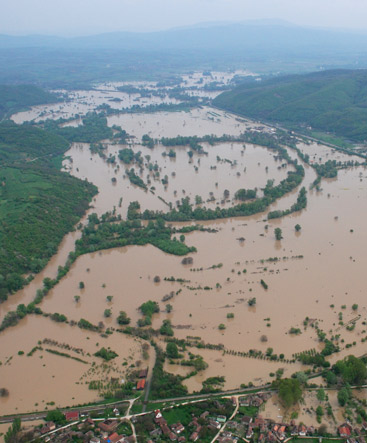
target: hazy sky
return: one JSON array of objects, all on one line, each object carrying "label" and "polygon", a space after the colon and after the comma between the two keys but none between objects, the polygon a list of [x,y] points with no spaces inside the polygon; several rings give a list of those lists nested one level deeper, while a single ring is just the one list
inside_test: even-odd
[{"label": "hazy sky", "polygon": [[241,21],[257,19],[280,19],[303,25],[363,29],[367,30],[367,0],[0,0],[0,33],[17,34],[42,33],[61,35],[81,35],[122,30],[135,31],[151,31],[212,21]]}]

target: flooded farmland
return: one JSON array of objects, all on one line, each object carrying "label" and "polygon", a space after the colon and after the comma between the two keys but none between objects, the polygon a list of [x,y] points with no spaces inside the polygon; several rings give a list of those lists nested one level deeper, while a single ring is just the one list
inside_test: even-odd
[{"label": "flooded farmland", "polygon": [[[182,264],[182,257],[165,253],[151,245],[122,247],[85,254],[77,259],[65,277],[49,292],[40,305],[44,313],[60,313],[76,323],[82,318],[94,324],[103,323],[105,328],[116,328],[119,311],[125,311],[134,327],[142,316],[138,306],[149,300],[159,303],[160,312],[152,315],[152,328],[159,329],[164,320],[170,320],[176,339],[185,340],[195,337],[207,345],[204,349],[193,347],[189,351],[203,358],[208,367],[183,382],[191,393],[199,390],[207,377],[225,376],[224,389],[233,389],[245,384],[261,385],[272,381],[277,370],[282,369],[287,377],[306,368],[293,360],[294,354],[313,349],[320,351],[322,347],[314,327],[315,323],[330,336],[338,334],[339,352],[328,357],[332,363],[351,353],[358,356],[366,354],[367,316],[364,280],[367,245],[366,217],[367,169],[363,166],[340,169],[336,178],[322,180],[318,188],[309,189],[316,177],[315,169],[299,160],[306,170],[302,184],[307,190],[307,208],[278,219],[266,219],[269,211],[289,209],[296,201],[299,189],[287,193],[264,212],[250,216],[197,222],[209,231],[196,231],[185,234],[184,243],[197,249],[190,264]],[[192,204],[198,195],[201,206],[227,208],[236,205],[235,193],[241,188],[256,189],[260,198],[269,179],[277,186],[295,167],[277,158],[271,149],[250,143],[235,142],[201,143],[206,154],[188,155],[189,147],[177,146],[174,159],[168,156],[169,148],[157,142],[152,150],[141,143],[145,133],[157,141],[163,137],[222,135],[238,136],[248,129],[272,133],[269,128],[205,105],[186,112],[124,113],[108,116],[108,126],[118,125],[130,135],[129,146],[135,153],[140,151],[145,160],[137,173],[148,186],[145,191],[131,183],[126,172],[127,167],[117,156],[125,146],[104,140],[105,157],[91,152],[89,143],[74,143],[66,154],[63,167],[68,173],[96,184],[99,191],[88,213],[102,214],[114,210],[125,220],[130,202],[138,201],[142,210],[167,211],[183,198],[189,197]],[[0,404],[3,414],[39,410],[52,406],[69,406],[98,400],[101,392],[89,389],[90,381],[103,379],[103,371],[109,371],[108,377],[124,379],[127,371],[138,365],[152,366],[154,359],[153,349],[143,360],[142,340],[115,331],[108,335],[79,329],[76,325],[54,323],[50,318],[32,315],[0,334],[0,377],[9,394]],[[97,107],[118,94],[112,85],[105,85],[105,91],[74,92],[65,105],[37,107],[13,117],[15,122],[48,118],[75,117]],[[81,234],[77,230],[66,236],[57,253],[30,285],[12,296],[0,306],[1,317],[20,303],[29,303],[45,277],[54,278]],[[325,146],[299,140],[297,147],[314,162],[360,160]],[[101,346],[109,347],[119,355],[110,363],[102,363],[94,354]],[[264,356],[269,348],[282,359],[273,361],[248,355],[250,350],[260,351]],[[165,362],[165,371],[186,376],[190,368]],[[68,352],[83,361],[63,357],[46,349]],[[283,239],[275,240],[274,228],[281,228]],[[148,164],[156,165],[160,176],[154,176]],[[166,309],[166,296],[170,295],[171,312]],[[196,77],[184,80],[188,86],[197,82]],[[297,153],[287,148],[290,158],[297,158]],[[171,223],[176,228],[195,223]],[[114,164],[105,160],[113,156],[117,157]],[[30,356],[26,356],[34,347],[41,347]],[[158,341],[163,348],[166,344],[161,336]]]}]

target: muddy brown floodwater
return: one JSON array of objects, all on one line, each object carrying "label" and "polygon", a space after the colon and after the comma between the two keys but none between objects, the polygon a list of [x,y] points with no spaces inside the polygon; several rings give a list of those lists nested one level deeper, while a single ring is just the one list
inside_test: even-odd
[{"label": "muddy brown floodwater", "polygon": [[[308,204],[306,209],[281,219],[267,221],[267,212],[253,216],[201,223],[206,227],[216,229],[217,233],[195,232],[185,235],[185,243],[197,248],[192,265],[181,265],[182,258],[166,254],[150,245],[119,248],[81,256],[72,266],[70,271],[39,305],[45,313],[63,313],[70,320],[86,319],[94,324],[103,321],[106,327],[115,326],[119,310],[125,310],[134,325],[141,316],[137,308],[147,300],[158,301],[162,312],[153,316],[153,328],[159,328],[164,319],[171,320],[176,338],[198,337],[206,343],[222,346],[225,351],[190,348],[192,353],[203,356],[209,367],[184,381],[190,392],[201,390],[201,382],[210,376],[225,376],[225,388],[234,388],[244,383],[262,384],[271,381],[277,369],[283,369],[286,377],[305,368],[298,363],[276,362],[233,355],[251,349],[265,352],[269,347],[289,361],[293,354],[310,349],[322,349],[313,327],[304,327],[305,317],[317,322],[329,337],[340,333],[340,352],[329,359],[333,362],[351,353],[361,355],[366,353],[366,327],[365,266],[367,255],[367,231],[364,226],[367,215],[367,171],[363,166],[340,170],[336,179],[322,180],[319,191],[308,189],[316,176],[312,168],[306,165],[303,185],[307,189]],[[102,214],[115,208],[124,218],[130,201],[139,201],[142,209],[167,210],[167,206],[188,195],[193,203],[197,194],[208,207],[235,205],[234,194],[240,188],[258,188],[258,196],[269,178],[279,183],[291,169],[275,159],[273,153],[265,148],[249,144],[221,143],[214,146],[203,145],[208,156],[194,154],[191,162],[187,154],[188,148],[178,146],[176,160],[161,156],[169,150],[158,144],[152,151],[140,144],[143,133],[155,138],[183,135],[237,135],[249,128],[270,129],[205,106],[190,112],[115,115],[108,118],[109,125],[118,125],[136,137],[131,147],[135,152],[139,151],[160,168],[160,179],[155,181],[145,164],[140,176],[154,192],[147,192],[130,184],[125,172],[125,165],[117,159],[120,146],[106,142],[106,155],[116,155],[116,164],[109,164],[97,154],[91,154],[88,144],[73,144],[64,163],[65,171],[94,183],[100,188],[89,212]],[[142,343],[116,332],[106,337],[74,327],[55,323],[47,318],[30,316],[0,335],[0,381],[9,391],[9,397],[0,401],[0,407],[3,414],[79,403],[96,400],[99,392],[87,389],[94,377],[100,381],[104,370],[123,378],[129,368],[142,358]],[[19,303],[29,303],[45,276],[55,276],[80,234],[77,230],[66,237],[57,254],[28,287],[11,297],[0,308],[1,316]],[[332,159],[345,161],[351,158],[326,146],[300,143],[298,147],[315,161]],[[86,363],[47,352],[44,339],[83,349],[83,356],[65,351],[86,361]],[[94,353],[102,345],[117,352],[119,357],[103,368]],[[269,210],[289,208],[297,200],[298,189],[273,204]],[[187,368],[166,363],[165,370],[184,375],[191,371]],[[163,297],[172,292],[176,293],[169,301],[173,308],[171,313],[166,313]],[[276,242],[273,230],[281,227],[283,239]],[[164,281],[165,276],[182,279],[183,283]],[[89,103],[99,104],[101,96],[92,90],[95,100]],[[42,346],[31,357],[25,355],[36,346]],[[274,414],[271,400],[264,414]],[[111,318],[104,318],[104,309],[111,309]],[[300,329],[299,335],[289,333],[291,327]],[[167,174],[169,185],[162,185],[161,180]],[[64,106],[80,106],[80,99]],[[353,330],[347,330],[348,321],[356,324]],[[250,307],[247,301],[256,297],[256,304]],[[154,276],[161,276],[161,283],[153,283]],[[341,311],[344,323],[340,326],[338,316]],[[84,281],[85,289],[79,290],[79,281]],[[295,232],[295,224],[301,225],[301,232]],[[222,202],[225,189],[230,195]],[[267,283],[268,290],[261,285],[261,279]],[[106,89],[113,91],[113,85],[105,85]],[[74,295],[80,296],[80,302],[75,302]]]}]

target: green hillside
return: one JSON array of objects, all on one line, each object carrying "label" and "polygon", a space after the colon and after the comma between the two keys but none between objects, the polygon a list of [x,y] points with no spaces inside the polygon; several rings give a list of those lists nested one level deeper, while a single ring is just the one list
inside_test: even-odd
[{"label": "green hillside", "polygon": [[231,91],[223,93],[214,100],[214,105],[252,118],[273,122],[277,122],[290,127],[310,126],[314,129],[325,132],[330,132],[355,142],[367,141],[367,70],[332,70],[302,75],[294,75],[248,84],[242,85]]},{"label": "green hillside", "polygon": [[0,120],[7,116],[11,115],[11,114],[34,105],[53,103],[59,99],[54,95],[47,92],[42,89],[32,85],[18,85],[16,86],[0,85]]},{"label": "green hillside", "polygon": [[53,166],[52,158],[65,152],[70,144],[62,137],[28,125],[20,126],[10,123],[0,125],[0,293],[0,302],[6,299],[9,294],[21,288],[26,282],[26,276],[41,270],[56,251],[64,235],[72,229],[86,210],[92,197],[97,192],[96,187],[60,171]]}]

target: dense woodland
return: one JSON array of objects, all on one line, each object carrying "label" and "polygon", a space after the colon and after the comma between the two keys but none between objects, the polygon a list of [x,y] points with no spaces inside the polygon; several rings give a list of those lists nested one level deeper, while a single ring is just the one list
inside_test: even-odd
[{"label": "dense woodland", "polygon": [[[90,143],[96,143],[104,139],[111,139],[114,135],[113,129],[107,126],[107,119],[99,114],[93,113],[88,113],[82,120],[82,125],[75,127],[68,126],[63,128],[59,126],[60,121],[47,120],[44,124],[44,128],[49,132],[61,136],[69,142]],[[116,135],[117,137],[126,136],[125,132],[120,130]]]},{"label": "dense woodland", "polygon": [[246,116],[271,122],[277,122],[292,128],[300,127],[311,127],[320,131],[333,133],[355,142],[367,141],[367,70],[331,70],[308,74],[281,77],[254,83],[244,84],[229,92],[225,92],[214,100],[215,105]]},{"label": "dense woodland", "polygon": [[85,181],[80,180],[58,170],[54,165],[55,159],[60,158],[69,146],[68,141],[59,136],[29,125],[18,125],[7,122],[0,125],[0,162],[1,166],[0,207],[0,301],[5,300],[9,294],[23,287],[32,275],[40,271],[56,251],[64,235],[72,229],[86,210],[92,197],[97,191],[96,187]]},{"label": "dense woodland", "polygon": [[[119,219],[106,214],[100,219],[93,213],[89,218],[89,224],[84,228],[82,238],[76,242],[76,254],[79,255],[86,253],[94,252],[98,250],[125,246],[130,245],[143,245],[150,244],[160,249],[165,252],[176,255],[184,255],[197,250],[193,247],[188,247],[185,243],[178,241],[175,237],[171,238],[176,231],[172,228],[165,225],[163,219],[159,219],[155,222],[151,221],[144,227],[139,220],[123,221],[115,222]],[[132,212],[131,205],[138,203],[135,202],[130,205],[130,213]]]}]

